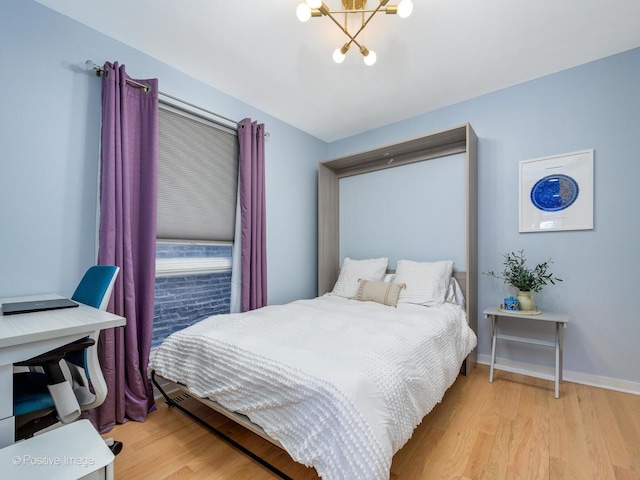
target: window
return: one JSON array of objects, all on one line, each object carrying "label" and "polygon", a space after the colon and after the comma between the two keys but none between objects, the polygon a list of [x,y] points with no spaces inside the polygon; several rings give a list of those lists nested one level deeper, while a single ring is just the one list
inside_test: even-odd
[{"label": "window", "polygon": [[230,312],[232,242],[234,237],[237,193],[238,151],[237,132],[198,115],[161,103],[159,112],[158,211],[155,304],[152,347],[156,347],[169,335],[211,315]]}]

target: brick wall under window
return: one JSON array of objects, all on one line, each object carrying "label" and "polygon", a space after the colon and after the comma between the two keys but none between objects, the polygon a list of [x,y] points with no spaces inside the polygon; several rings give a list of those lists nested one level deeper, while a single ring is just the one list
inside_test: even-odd
[{"label": "brick wall under window", "polygon": [[[230,313],[231,271],[188,275],[164,276],[156,278],[154,320],[152,343],[152,348],[157,347],[169,335],[212,315]],[[232,246],[222,245],[157,244],[157,258],[171,258],[218,257],[231,258]]]}]

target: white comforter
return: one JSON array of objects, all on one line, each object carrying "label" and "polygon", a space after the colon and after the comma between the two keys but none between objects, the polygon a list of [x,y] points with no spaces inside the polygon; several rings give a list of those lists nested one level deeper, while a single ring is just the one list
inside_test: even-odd
[{"label": "white comforter", "polygon": [[323,479],[373,480],[389,478],[393,454],[403,446],[422,419],[442,398],[457,376],[463,359],[476,345],[476,336],[467,324],[464,309],[449,303],[436,308],[402,304],[397,308],[326,295],[312,300],[303,300],[280,306],[271,306],[243,314],[221,315],[208,318],[167,338],[154,355],[150,367],[163,377],[184,384],[198,396],[212,398],[229,410],[244,414],[284,447],[294,460],[315,468]]}]

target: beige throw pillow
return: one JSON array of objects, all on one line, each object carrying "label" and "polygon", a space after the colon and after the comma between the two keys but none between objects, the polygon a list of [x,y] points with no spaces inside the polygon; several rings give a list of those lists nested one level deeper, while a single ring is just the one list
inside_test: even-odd
[{"label": "beige throw pillow", "polygon": [[372,301],[389,306],[397,306],[398,299],[401,291],[405,286],[404,284],[364,280],[360,279],[355,295],[351,298],[360,301]]}]

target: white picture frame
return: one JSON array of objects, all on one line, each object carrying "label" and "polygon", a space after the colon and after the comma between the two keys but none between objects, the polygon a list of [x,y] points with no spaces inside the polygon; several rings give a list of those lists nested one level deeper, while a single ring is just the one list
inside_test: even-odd
[{"label": "white picture frame", "polygon": [[529,160],[519,161],[519,232],[539,232],[593,229],[593,149]]}]

